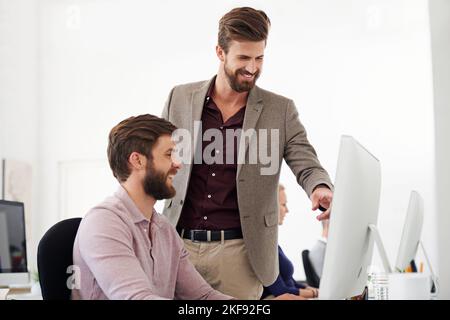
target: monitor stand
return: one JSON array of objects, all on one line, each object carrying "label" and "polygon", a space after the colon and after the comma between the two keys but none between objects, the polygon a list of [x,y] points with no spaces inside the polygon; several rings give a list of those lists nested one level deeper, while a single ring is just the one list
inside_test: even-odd
[{"label": "monitor stand", "polygon": [[432,290],[432,293],[437,296],[439,292],[439,288],[438,281],[437,277],[433,270],[432,266],[428,257],[428,255],[422,242],[423,241],[419,241],[419,247],[421,248],[425,258],[427,264],[430,271],[431,276],[432,284],[433,285],[435,290]]},{"label": "monitor stand", "polygon": [[378,228],[374,224],[370,224],[369,227],[370,231],[373,236],[377,247],[384,267],[386,274],[392,273],[392,269],[390,264],[383,244],[381,238]]}]

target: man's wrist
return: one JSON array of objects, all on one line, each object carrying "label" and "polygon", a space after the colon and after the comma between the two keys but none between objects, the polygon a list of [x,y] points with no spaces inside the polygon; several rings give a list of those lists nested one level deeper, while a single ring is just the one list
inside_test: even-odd
[{"label": "man's wrist", "polygon": [[312,192],[314,192],[317,188],[321,188],[323,187],[328,189],[331,190],[329,186],[323,183],[319,184],[314,187]]}]

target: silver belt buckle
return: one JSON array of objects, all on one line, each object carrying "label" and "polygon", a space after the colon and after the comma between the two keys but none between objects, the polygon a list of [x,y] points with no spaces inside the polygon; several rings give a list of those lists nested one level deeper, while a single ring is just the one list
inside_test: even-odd
[{"label": "silver belt buckle", "polygon": [[195,240],[194,237],[194,233],[198,231],[203,231],[201,230],[190,230],[190,240],[195,243],[198,243],[202,241]]},{"label": "silver belt buckle", "polygon": [[205,231],[206,231],[207,237],[206,241],[209,242],[211,242],[211,230],[190,230],[190,240],[195,243],[203,242],[204,241],[195,240],[194,237],[194,233],[200,231],[204,232]]}]

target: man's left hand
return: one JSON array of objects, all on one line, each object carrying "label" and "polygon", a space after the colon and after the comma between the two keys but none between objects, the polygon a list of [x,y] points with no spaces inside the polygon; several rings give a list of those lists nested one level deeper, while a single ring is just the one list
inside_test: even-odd
[{"label": "man's left hand", "polygon": [[315,189],[314,190],[310,197],[310,198],[312,202],[312,209],[313,211],[317,210],[320,206],[326,209],[326,210],[316,217],[319,221],[327,219],[329,219],[330,213],[330,207],[332,200],[333,196],[333,192],[328,188],[323,186],[320,186]]}]

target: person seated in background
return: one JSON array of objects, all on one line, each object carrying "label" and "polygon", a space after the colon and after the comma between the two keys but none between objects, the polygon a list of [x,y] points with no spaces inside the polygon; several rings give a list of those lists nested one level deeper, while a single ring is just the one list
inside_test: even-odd
[{"label": "person seated in background", "polygon": [[314,270],[316,274],[320,279],[322,275],[323,266],[325,257],[325,253],[327,244],[328,233],[329,223],[329,219],[320,221],[322,222],[322,234],[321,238],[319,238],[315,244],[309,252],[309,259]]},{"label": "person seated in background", "polygon": [[79,268],[79,287],[72,290],[72,299],[178,299],[229,299],[233,298],[215,290],[202,278],[188,258],[188,254],[179,235],[166,218],[155,211],[154,205],[157,200],[172,198],[175,194],[172,179],[180,167],[180,163],[174,161],[172,154],[174,146],[170,136],[176,127],[166,120],[148,114],[126,119],[114,127],[109,134],[108,159],[114,176],[120,184],[115,194],[90,210],[82,220],[74,243],[73,256],[74,265]]},{"label": "person seated in background", "polygon": [[[272,285],[265,287],[261,299],[270,299],[288,293],[304,298],[314,298],[318,297],[318,289],[304,285],[298,282],[293,278],[294,270],[294,266],[284,253],[280,246],[278,246],[279,266],[279,274],[276,280]],[[279,195],[279,225],[282,225],[286,216],[289,211],[287,205],[287,199],[284,186],[280,184],[278,189]]]}]

